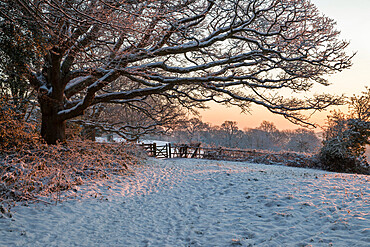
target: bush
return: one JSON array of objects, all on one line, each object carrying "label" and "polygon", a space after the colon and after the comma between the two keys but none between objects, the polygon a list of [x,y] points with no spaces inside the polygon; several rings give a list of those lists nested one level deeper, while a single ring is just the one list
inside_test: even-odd
[{"label": "bush", "polygon": [[325,132],[325,139],[323,142],[323,146],[319,154],[320,161],[324,169],[331,171],[340,172],[359,173],[370,174],[370,168],[365,155],[365,148],[366,144],[369,144],[370,130],[370,122],[359,119],[354,119],[350,118],[348,119],[342,114],[335,113],[333,116],[329,117],[329,126]]},{"label": "bush", "polygon": [[129,167],[135,165],[143,158],[142,155],[135,145],[124,143],[109,144],[107,143],[99,143],[88,141],[71,141],[48,146],[42,142],[40,137],[36,133],[33,126],[28,124],[23,121],[23,116],[17,113],[12,105],[8,103],[5,98],[1,98],[0,105],[0,216],[6,212],[5,208],[18,201],[46,200],[61,200],[61,192],[93,180],[108,180],[114,175],[124,175],[131,173]]},{"label": "bush", "polygon": [[364,155],[360,155],[358,156],[351,153],[350,148],[347,144],[339,139],[334,139],[334,138],[324,142],[324,145],[319,154],[319,158],[323,169],[331,171],[339,172],[354,173],[358,173],[369,174],[369,166]]},{"label": "bush", "polygon": [[3,153],[18,151],[25,148],[28,149],[35,147],[41,144],[41,140],[40,136],[36,132],[35,127],[31,124],[27,123],[23,121],[23,114],[17,112],[15,105],[10,104],[8,98],[4,97],[0,97],[0,154]]},{"label": "bush", "polygon": [[353,95],[347,102],[350,114],[346,115],[344,113],[335,111],[331,116],[328,116],[327,126],[324,132],[324,136],[323,147],[320,152],[319,157],[322,164],[328,170],[340,172],[350,172],[370,174],[370,167],[367,161],[365,153],[367,144],[370,144],[370,88],[365,87],[366,90],[359,95]]},{"label": "bush", "polygon": [[12,154],[8,153],[0,163],[0,203],[7,203],[17,201],[25,201],[40,200],[40,198],[51,200],[61,200],[61,192],[93,180],[109,180],[114,175],[124,175],[131,173],[129,167],[139,163],[140,159],[136,150],[136,146],[124,143],[110,144],[106,143],[86,142],[78,142],[74,141],[56,145],[41,145],[39,148],[30,150],[24,149],[18,152]]}]

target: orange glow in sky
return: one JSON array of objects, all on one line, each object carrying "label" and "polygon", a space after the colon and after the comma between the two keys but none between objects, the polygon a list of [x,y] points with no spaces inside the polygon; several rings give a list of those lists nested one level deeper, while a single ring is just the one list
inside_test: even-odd
[{"label": "orange glow in sky", "polygon": [[[321,85],[315,86],[310,93],[330,93],[340,95],[352,96],[354,94],[360,94],[365,88],[365,86],[370,86],[370,44],[369,46],[370,34],[369,30],[370,24],[370,0],[311,0],[323,14],[337,21],[337,29],[341,31],[341,38],[347,40],[351,43],[347,49],[349,54],[357,52],[353,60],[353,64],[352,68],[328,77],[329,81],[332,85],[326,87]],[[241,114],[239,108],[235,107],[228,108],[211,102],[209,110],[200,111],[203,121],[208,122],[214,125],[221,125],[225,120],[236,121],[241,129],[258,127],[263,120],[274,122],[278,129],[295,129],[300,127],[291,123],[281,116],[274,115],[262,107],[257,106],[253,106],[251,114]],[[329,108],[327,111],[313,115],[311,121],[320,125],[324,125],[326,117],[334,108]],[[320,132],[320,129],[315,130]]]}]

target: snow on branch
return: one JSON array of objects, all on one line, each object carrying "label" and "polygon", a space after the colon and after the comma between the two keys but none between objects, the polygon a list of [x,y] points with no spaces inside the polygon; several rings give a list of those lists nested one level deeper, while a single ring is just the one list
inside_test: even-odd
[{"label": "snow on branch", "polygon": [[[320,110],[338,102],[326,95],[304,100],[282,98],[279,92],[289,90],[293,93],[309,91],[315,83],[327,85],[326,75],[341,71],[350,67],[353,55],[348,55],[345,50],[349,43],[340,39],[334,20],[322,15],[314,5],[305,0],[252,0],[248,1],[230,0],[194,0],[154,1],[150,0],[134,1],[121,0],[113,1],[41,1],[26,0],[0,4],[0,17],[14,23],[30,33],[35,45],[31,48],[43,56],[39,63],[29,64],[29,72],[24,75],[40,95],[46,92],[39,87],[47,88],[47,95],[39,98],[45,116],[51,115],[61,122],[80,115],[91,106],[100,103],[121,103],[151,95],[169,95],[173,98],[192,100],[199,102],[212,101],[238,105],[244,109],[252,103],[261,105],[290,119],[306,121],[297,111]],[[270,95],[277,95],[273,100]]]}]

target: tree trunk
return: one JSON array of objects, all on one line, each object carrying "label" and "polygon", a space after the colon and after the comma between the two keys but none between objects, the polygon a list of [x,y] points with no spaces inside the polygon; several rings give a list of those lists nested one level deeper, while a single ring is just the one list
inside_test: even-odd
[{"label": "tree trunk", "polygon": [[58,116],[58,109],[60,104],[53,102],[49,100],[39,100],[41,109],[42,116],[41,135],[47,144],[55,144],[58,142],[66,142],[66,132],[65,134],[66,126],[66,120],[60,120]]},{"label": "tree trunk", "polygon": [[41,135],[48,145],[49,144],[55,144],[58,142],[65,142],[66,140],[66,136],[65,132],[66,128],[66,121],[57,121],[55,116],[48,116],[42,115]]}]

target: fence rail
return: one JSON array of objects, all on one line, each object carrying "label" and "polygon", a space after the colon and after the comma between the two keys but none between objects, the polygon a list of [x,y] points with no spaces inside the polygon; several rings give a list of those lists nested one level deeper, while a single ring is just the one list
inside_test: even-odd
[{"label": "fence rail", "polygon": [[180,157],[185,158],[203,158],[201,151],[200,153],[201,148],[199,147],[200,145],[191,146],[189,145],[168,144],[164,145],[157,145],[156,143],[152,143],[150,144],[140,144],[141,147],[147,152],[149,156],[160,158],[176,158]]},{"label": "fence rail", "polygon": [[250,150],[229,149],[223,148],[216,148],[200,147],[200,144],[194,145],[178,144],[174,144],[158,145],[155,143],[150,144],[140,144],[141,147],[147,152],[149,156],[160,158],[194,158],[217,159],[234,159],[232,160],[240,159],[244,159],[249,157],[254,156],[258,153],[265,154],[269,152]]},{"label": "fence rail", "polygon": [[171,144],[161,145],[157,145],[156,143],[152,143],[150,144],[140,144],[141,147],[147,152],[149,156],[160,158],[171,158]]},{"label": "fence rail", "polygon": [[317,166],[313,159],[308,154],[292,152],[285,152],[273,153],[269,151],[259,150],[247,150],[220,148],[200,147],[200,144],[196,145],[176,144],[157,145],[155,142],[151,144],[140,144],[141,147],[147,152],[149,156],[160,158],[195,158],[217,160],[240,161],[245,161],[257,163],[274,164],[279,164],[291,166],[306,167],[313,168]]}]

